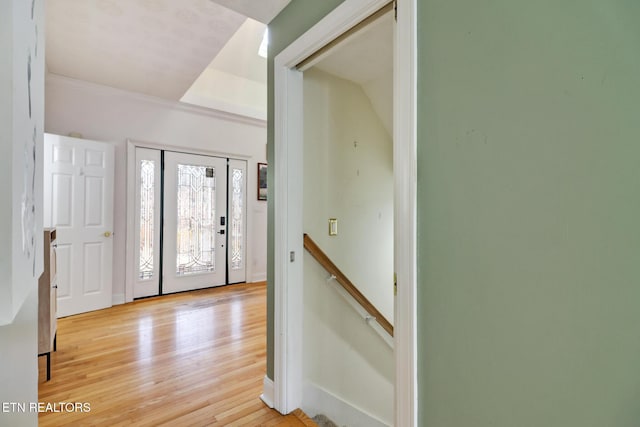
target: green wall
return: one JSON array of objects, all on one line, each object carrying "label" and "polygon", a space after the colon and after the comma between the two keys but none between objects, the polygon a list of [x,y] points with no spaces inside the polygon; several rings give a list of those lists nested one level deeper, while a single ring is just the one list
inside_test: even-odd
[{"label": "green wall", "polygon": [[431,427],[552,427],[640,426],[640,2],[620,0],[540,0],[427,0],[419,2],[418,212],[419,302],[418,306],[420,425]]},{"label": "green wall", "polygon": [[269,24],[268,75],[268,131],[267,156],[269,165],[268,172],[268,197],[269,201],[268,206],[267,285],[267,376],[273,380],[274,373],[274,318],[273,314],[274,304],[274,216],[273,195],[273,172],[276,165],[274,159],[274,58],[283,50],[344,0],[294,0]]},{"label": "green wall", "polygon": [[[418,260],[419,411],[420,425],[430,427],[552,427],[634,427],[640,424],[640,129],[640,2],[633,0],[419,0],[418,5]],[[271,58],[339,2],[331,1],[294,0],[272,23]],[[270,204],[269,239],[269,376],[273,378],[273,210]],[[273,172],[273,62],[269,62],[269,162]]]}]

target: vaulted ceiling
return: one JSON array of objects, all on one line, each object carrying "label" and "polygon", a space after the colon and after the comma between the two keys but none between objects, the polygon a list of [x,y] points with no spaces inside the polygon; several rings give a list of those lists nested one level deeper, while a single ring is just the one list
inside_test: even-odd
[{"label": "vaulted ceiling", "polygon": [[394,21],[392,13],[388,13],[348,38],[333,49],[317,63],[315,67],[338,77],[351,81],[360,85],[371,102],[373,107],[389,134],[392,135],[393,123],[393,30]]},{"label": "vaulted ceiling", "polygon": [[[291,0],[85,0],[55,0],[47,2],[46,31],[46,55],[48,72],[76,79],[176,101],[180,100],[203,72],[211,68],[249,82],[266,80],[266,61],[261,67],[254,45],[260,42],[263,27]],[[253,40],[247,41],[246,29],[232,50],[216,60],[230,40],[243,27],[251,27]],[[245,48],[238,43],[252,45]],[[250,55],[250,60],[240,55]]]}]

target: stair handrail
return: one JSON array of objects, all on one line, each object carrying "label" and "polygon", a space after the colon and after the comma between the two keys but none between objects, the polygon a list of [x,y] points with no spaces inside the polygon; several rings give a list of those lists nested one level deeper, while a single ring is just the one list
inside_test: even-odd
[{"label": "stair handrail", "polygon": [[331,274],[330,279],[335,279],[354,300],[367,312],[370,317],[374,320],[393,338],[394,332],[394,327],[382,314],[357,288],[347,277],[331,260],[320,248],[306,232],[303,238],[304,247],[317,262],[326,270]]}]

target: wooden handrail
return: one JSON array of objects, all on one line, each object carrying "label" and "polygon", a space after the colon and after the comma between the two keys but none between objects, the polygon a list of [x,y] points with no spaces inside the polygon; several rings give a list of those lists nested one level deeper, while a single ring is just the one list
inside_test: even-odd
[{"label": "wooden handrail", "polygon": [[378,310],[353,284],[345,275],[317,245],[305,232],[303,241],[305,249],[330,273],[335,277],[337,282],[375,319],[386,332],[393,336],[394,332],[392,325]]}]

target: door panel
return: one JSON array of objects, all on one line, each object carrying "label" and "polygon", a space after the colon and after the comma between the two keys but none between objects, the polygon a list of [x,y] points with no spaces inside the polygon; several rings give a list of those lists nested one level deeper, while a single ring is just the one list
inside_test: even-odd
[{"label": "door panel", "polygon": [[72,198],[73,176],[72,174],[54,173],[52,176],[52,184],[53,198],[56,202],[56,204],[53,208],[53,223],[58,224],[61,226],[71,226],[72,222]]},{"label": "door panel", "polygon": [[48,134],[45,134],[45,147],[44,174],[45,186],[44,197],[45,201],[44,215],[45,225],[57,228],[58,256],[58,313],[59,317],[110,307],[112,303],[113,211],[114,147],[109,144]]},{"label": "door panel", "polygon": [[85,227],[94,227],[103,225],[103,219],[102,215],[104,211],[103,200],[103,186],[104,182],[103,177],[87,176],[85,179],[85,213],[84,217],[85,223]]},{"label": "door panel", "polygon": [[160,278],[160,235],[161,223],[160,219],[161,203],[161,150],[148,149],[136,147],[136,172],[135,217],[135,258],[136,278],[134,284],[134,298],[145,297],[159,294]]},{"label": "door panel", "polygon": [[229,175],[228,195],[229,205],[228,214],[229,218],[228,225],[228,283],[239,283],[246,281],[246,232],[247,228],[246,211],[247,202],[246,197],[247,176],[246,169],[246,161],[236,160],[229,160]]},{"label": "door panel", "polygon": [[227,168],[226,159],[181,153],[165,152],[164,185],[163,283],[163,293],[177,292],[226,284],[226,210]]},{"label": "door panel", "polygon": [[84,262],[84,269],[82,282],[84,286],[84,295],[89,295],[99,293],[103,290],[101,281],[92,279],[96,276],[99,277],[103,274],[102,268],[103,250],[103,243],[84,243],[84,252],[83,256]]}]

